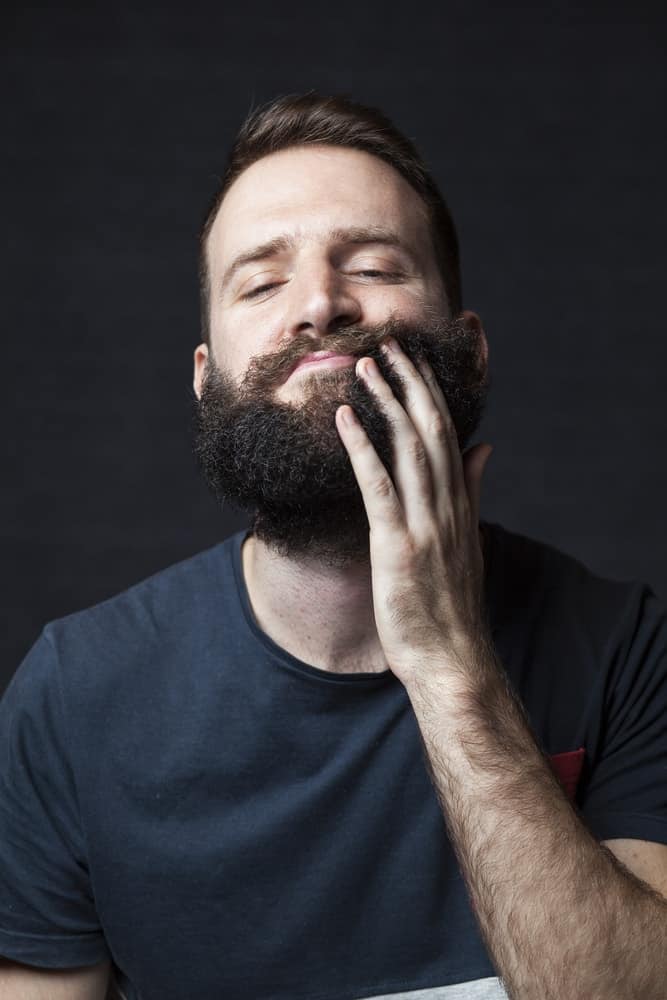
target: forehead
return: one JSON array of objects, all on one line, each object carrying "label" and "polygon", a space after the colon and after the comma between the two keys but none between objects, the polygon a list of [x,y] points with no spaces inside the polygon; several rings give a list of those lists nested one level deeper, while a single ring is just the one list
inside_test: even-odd
[{"label": "forehead", "polygon": [[430,236],[426,206],[418,194],[397,170],[381,159],[361,150],[323,146],[310,146],[283,150],[256,161],[239,176],[227,192],[211,229],[208,244],[209,263],[212,274],[218,274],[234,256],[252,246],[287,232],[296,235],[298,240],[322,240],[330,229],[369,225],[391,229],[401,235],[420,258],[430,250]]}]

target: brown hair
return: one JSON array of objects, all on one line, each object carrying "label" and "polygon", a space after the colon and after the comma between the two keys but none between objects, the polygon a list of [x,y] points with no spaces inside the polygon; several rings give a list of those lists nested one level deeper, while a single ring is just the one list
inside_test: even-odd
[{"label": "brown hair", "polygon": [[452,315],[457,316],[462,310],[458,236],[448,207],[415,147],[380,110],[354,101],[346,95],[323,95],[311,90],[307,93],[282,96],[250,112],[243,123],[233,143],[220,185],[209,206],[199,238],[199,269],[202,342],[209,343],[210,278],[207,255],[207,239],[225,194],[237,177],[257,160],[274,152],[296,146],[316,143],[360,149],[379,157],[395,168],[422,198],[427,208],[436,257]]}]

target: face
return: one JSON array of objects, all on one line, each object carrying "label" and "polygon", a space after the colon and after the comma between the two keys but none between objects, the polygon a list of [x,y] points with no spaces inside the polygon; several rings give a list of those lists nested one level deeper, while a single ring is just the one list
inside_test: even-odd
[{"label": "face", "polygon": [[[487,344],[477,316],[469,311],[452,320],[437,267],[424,203],[402,176],[382,160],[362,151],[312,145],[271,154],[249,167],[228,190],[210,233],[208,249],[211,291],[210,352],[203,343],[195,350],[195,451],[209,486],[221,504],[228,501],[251,515],[254,534],[281,555],[340,568],[369,562],[368,519],[347,452],[335,428],[335,409],[345,402],[352,405],[391,476],[394,464],[391,426],[371,392],[353,370],[360,356],[372,356],[400,402],[405,400],[403,380],[390,369],[378,345],[391,332],[410,357],[427,359],[445,393],[462,451],[480,422],[487,393]],[[294,370],[294,365],[310,353],[333,351],[339,358]]]}]

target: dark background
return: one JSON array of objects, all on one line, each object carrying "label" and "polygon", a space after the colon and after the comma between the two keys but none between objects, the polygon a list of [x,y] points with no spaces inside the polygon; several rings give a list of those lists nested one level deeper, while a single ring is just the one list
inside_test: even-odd
[{"label": "dark background", "polygon": [[46,622],[104,599],[180,559],[214,544],[248,522],[237,511],[219,511],[201,479],[191,448],[192,354],[198,342],[197,234],[234,133],[250,107],[281,94],[315,88],[378,105],[416,142],[437,178],[458,225],[462,249],[464,305],[481,313],[489,341],[493,386],[479,439],[495,445],[485,476],[481,516],[564,549],[604,576],[646,580],[667,601],[665,440],[667,336],[663,305],[665,265],[665,20],[658,3],[499,6],[474,0],[434,6],[370,4],[288,7],[262,6],[21,6],[3,17],[3,287],[5,394],[2,518],[4,641],[0,680],[5,685]]}]

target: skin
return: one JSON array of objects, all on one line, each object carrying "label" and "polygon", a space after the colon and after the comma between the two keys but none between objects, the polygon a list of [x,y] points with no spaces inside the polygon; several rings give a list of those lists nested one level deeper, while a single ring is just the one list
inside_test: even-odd
[{"label": "skin", "polygon": [[[317,368],[285,378],[290,364],[310,351],[327,349],[372,357],[387,370],[379,345],[387,323],[395,321],[415,330],[452,317],[437,266],[423,202],[403,177],[385,162],[363,151],[312,145],[278,152],[253,163],[235,182],[225,196],[209,236],[208,251],[211,280],[210,350],[202,343],[194,350],[194,392],[201,402],[209,365],[214,364],[226,381],[227,401],[247,387],[276,405],[294,409],[301,421],[322,438],[323,455],[343,461],[345,451],[335,426],[336,403],[350,402],[379,441],[389,434],[383,408],[352,364],[345,368]],[[260,628],[280,646],[308,664],[336,672],[379,672],[389,667],[375,625],[368,532],[360,492],[355,484],[359,502],[350,535],[346,537],[335,513],[318,524],[308,545],[294,523],[283,547],[252,535],[243,546],[241,561],[252,607]],[[222,277],[237,254],[286,231],[296,236],[295,248],[272,259],[246,265],[220,294]],[[379,243],[357,246],[342,245],[329,236],[333,227],[382,226],[399,234],[407,252]],[[459,319],[469,331],[484,376],[488,365],[488,346],[478,315],[466,309]],[[371,278],[368,271],[400,269],[401,279]],[[276,285],[247,301],[240,296],[272,281]],[[400,380],[386,378],[400,399]],[[257,369],[264,380],[251,382]],[[404,344],[423,346],[406,337]]]}]

